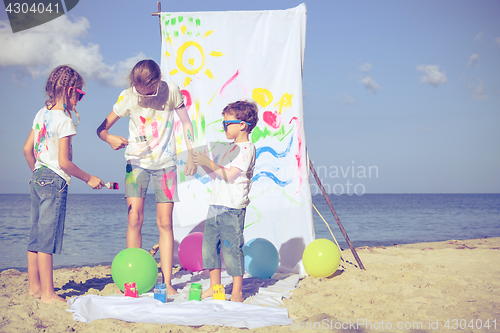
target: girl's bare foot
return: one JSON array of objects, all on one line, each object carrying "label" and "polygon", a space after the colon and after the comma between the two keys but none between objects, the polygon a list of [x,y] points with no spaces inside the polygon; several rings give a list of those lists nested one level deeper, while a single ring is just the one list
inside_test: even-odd
[{"label": "girl's bare foot", "polygon": [[202,293],[201,298],[202,299],[204,299],[208,297],[212,297],[213,295],[213,290],[211,285],[209,288]]},{"label": "girl's bare foot", "polygon": [[177,290],[175,289],[170,285],[168,285],[167,288],[167,295],[174,295],[178,294]]},{"label": "girl's bare foot", "polygon": [[243,302],[244,300],[244,299],[241,292],[239,293],[233,293],[231,296],[230,301],[237,302]]},{"label": "girl's bare foot", "polygon": [[30,289],[29,294],[32,296],[38,299],[42,298],[41,297],[41,290],[31,291]]},{"label": "girl's bare foot", "polygon": [[67,303],[66,299],[64,299],[56,294],[55,293],[47,297],[42,296],[40,300],[41,300],[42,303],[49,304],[53,302],[53,301],[57,301]]}]

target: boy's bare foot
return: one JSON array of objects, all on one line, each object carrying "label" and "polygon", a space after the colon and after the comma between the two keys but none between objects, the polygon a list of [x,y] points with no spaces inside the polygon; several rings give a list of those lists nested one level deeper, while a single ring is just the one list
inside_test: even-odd
[{"label": "boy's bare foot", "polygon": [[212,297],[213,295],[213,289],[211,285],[209,288],[202,293],[201,298],[202,299],[209,298],[207,297]]},{"label": "boy's bare foot", "polygon": [[56,294],[53,294],[47,297],[42,296],[40,300],[41,300],[42,303],[49,304],[53,302],[53,301],[57,301],[67,303],[66,299],[64,299]]},{"label": "boy's bare foot", "polygon": [[237,302],[243,302],[244,300],[244,299],[242,295],[242,293],[238,293],[234,294],[234,292],[231,296],[230,301]]}]

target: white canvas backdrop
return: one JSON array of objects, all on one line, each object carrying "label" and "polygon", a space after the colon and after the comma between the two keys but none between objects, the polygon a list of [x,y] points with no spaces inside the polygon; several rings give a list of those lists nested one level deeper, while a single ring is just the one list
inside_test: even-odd
[{"label": "white canvas backdrop", "polygon": [[[194,129],[193,135],[196,149],[205,151],[213,160],[219,147],[227,142],[222,126],[222,110],[229,103],[239,100],[254,100],[259,106],[259,122],[250,136],[257,149],[257,157],[244,232],[245,242],[257,237],[266,238],[275,245],[280,255],[280,271],[302,272],[301,258],[304,249],[314,238],[308,163],[303,124],[302,73],[305,45],[306,13],[305,3],[291,9],[267,11],[183,12],[161,13],[162,54],[161,68],[164,80],[176,82],[182,91]],[[194,176],[185,176],[184,170],[187,154],[180,121],[176,118],[176,139],[178,158],[178,187],[180,202],[175,205],[174,218],[175,252],[178,245],[187,234],[196,231],[203,231],[210,196],[211,180],[201,167]]]}]

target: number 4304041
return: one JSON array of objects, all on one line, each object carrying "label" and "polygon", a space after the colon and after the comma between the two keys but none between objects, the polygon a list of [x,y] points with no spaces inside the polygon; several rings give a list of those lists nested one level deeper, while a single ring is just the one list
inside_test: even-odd
[{"label": "number 4304041", "polygon": [[9,3],[6,8],[6,12],[10,14],[19,14],[21,13],[26,14],[30,12],[33,13],[37,13],[41,14],[45,12],[51,13],[55,10],[55,13],[59,13],[59,3],[55,3],[52,9],[52,3],[49,3],[47,6],[43,3],[33,3],[31,6],[27,3]]},{"label": "number 4304041", "polygon": [[481,319],[475,319],[477,320],[472,319],[468,321],[464,319],[458,320],[460,319],[448,319],[444,324],[444,328],[451,329],[461,329],[463,330],[468,328],[471,329],[487,329],[487,330],[491,329],[496,330],[497,326],[497,319],[490,321],[488,318],[485,322]]}]

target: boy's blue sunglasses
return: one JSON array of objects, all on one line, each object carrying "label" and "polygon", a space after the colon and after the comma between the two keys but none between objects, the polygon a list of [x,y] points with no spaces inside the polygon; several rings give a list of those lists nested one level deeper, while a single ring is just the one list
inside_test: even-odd
[{"label": "boy's blue sunglasses", "polygon": [[247,124],[249,126],[251,126],[251,123],[243,121],[244,120],[224,120],[223,123],[223,127],[225,132],[227,130],[228,124],[237,124],[243,122]]}]

